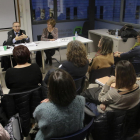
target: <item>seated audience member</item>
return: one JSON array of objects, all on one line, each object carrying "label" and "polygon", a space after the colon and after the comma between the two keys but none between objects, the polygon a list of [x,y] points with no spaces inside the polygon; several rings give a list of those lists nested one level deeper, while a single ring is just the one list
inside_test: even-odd
[{"label": "seated audience member", "polygon": [[69,134],[71,134],[79,130],[83,127],[84,113],[85,100],[82,96],[76,95],[76,89],[75,84],[72,78],[68,73],[63,70],[59,69],[56,69],[50,76],[48,84],[49,86],[48,99],[43,100],[41,104],[36,108],[33,114],[33,115],[35,119],[38,123],[39,130],[36,136],[35,140],[46,140],[44,139],[50,140],[50,138],[65,136]]},{"label": "seated audience member", "polygon": [[[67,51],[66,56],[67,56],[67,60],[60,65],[59,68],[64,70],[70,74],[73,78],[73,79],[77,79],[82,77],[85,76],[86,73],[88,69],[88,63],[89,65],[87,58],[86,48],[85,48],[84,44],[79,41],[75,40],[76,41],[72,41],[68,43],[67,47]],[[49,71],[46,76],[45,75],[44,81],[47,85],[48,81],[50,74],[53,71]]]},{"label": "seated audience member", "polygon": [[[140,62],[140,32],[139,30],[137,37],[137,41],[133,47],[132,47],[130,51],[124,53],[122,52],[117,52],[114,54],[115,58],[115,63],[116,63],[121,60],[129,60],[131,62],[135,61]],[[123,47],[122,45],[121,47]]]},{"label": "seated audience member", "polygon": [[15,47],[13,51],[13,56],[17,64],[14,68],[10,68],[6,71],[5,80],[7,88],[11,89],[10,90],[10,93],[15,93],[30,90],[34,88],[38,87],[38,84],[41,83],[42,79],[42,74],[40,70],[40,69],[37,64],[32,64],[28,63],[29,57],[30,59],[30,54],[29,49],[25,46],[21,45],[16,47]]},{"label": "seated audience member", "polygon": [[[105,111],[109,111],[117,109],[121,109],[126,110],[130,109],[136,106],[139,102],[140,95],[140,91],[139,87],[140,85],[140,81],[137,81],[136,83],[136,76],[135,71],[132,65],[129,61],[126,60],[122,60],[117,63],[115,70],[115,76],[116,77],[112,76],[110,78],[104,86],[99,94],[98,99],[102,104],[101,104],[94,108],[95,110],[92,112],[98,112],[96,115],[99,113],[104,113]],[[116,87],[110,90],[111,84],[115,82],[116,83]],[[92,97],[94,97],[93,95]]]},{"label": "seated audience member", "polygon": [[[28,37],[29,36],[27,36],[25,31],[20,29],[20,23],[18,22],[14,22],[13,25],[12,30],[8,32],[8,37],[6,45],[10,45],[22,43],[28,42],[27,43],[30,41]],[[12,66],[11,65],[11,64],[9,56],[3,56],[2,59],[1,67],[5,69],[2,70],[5,71]],[[15,64],[15,61],[14,62]]]},{"label": "seated audience member", "polygon": [[[41,41],[53,41],[57,40],[58,36],[58,30],[55,26],[56,22],[55,19],[51,18],[47,20],[47,29],[46,27],[43,31],[43,33],[41,37]],[[55,50],[57,49],[46,49],[48,50],[44,50],[44,51],[46,55],[46,59],[45,63],[48,64],[49,61],[49,65],[52,65],[52,57],[55,53]],[[36,57],[36,61],[39,66],[40,66],[42,65],[41,52],[37,52]]]},{"label": "seated audience member", "polygon": [[96,69],[94,70],[99,69],[109,67],[114,64],[114,58],[112,50],[113,52],[113,40],[111,38],[107,37],[102,37],[99,42],[98,44],[98,48],[99,46],[101,49],[99,56],[98,54],[95,58],[93,58],[88,69],[89,74],[91,71],[91,70]]},{"label": "seated audience member", "polygon": [[0,140],[10,140],[10,136],[8,132],[4,129],[2,125],[0,123]]}]

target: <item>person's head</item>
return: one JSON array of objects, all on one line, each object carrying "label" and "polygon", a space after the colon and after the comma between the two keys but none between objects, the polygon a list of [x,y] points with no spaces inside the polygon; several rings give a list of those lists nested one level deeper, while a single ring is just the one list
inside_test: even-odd
[{"label": "person's head", "polygon": [[137,34],[137,42],[139,42],[140,44],[140,30]]},{"label": "person's head", "polygon": [[67,56],[67,60],[73,63],[75,63],[73,64],[79,67],[81,67],[85,65],[86,65],[87,61],[87,55],[85,45],[81,42],[77,40],[76,40],[69,42],[67,46],[67,54],[66,54]]},{"label": "person's head", "polygon": [[56,70],[50,75],[48,84],[49,88],[48,96],[49,100],[55,104],[62,106],[66,106],[70,104],[72,102],[76,95],[76,89],[75,84],[72,77],[71,78],[70,74],[65,71],[61,69],[58,69]]},{"label": "person's head", "polygon": [[136,82],[136,74],[133,66],[129,61],[125,60],[123,60],[119,61],[116,65],[115,71],[116,79],[116,88],[118,89],[123,88],[132,89],[133,86]]},{"label": "person's head", "polygon": [[26,64],[24,63],[28,62],[29,58],[30,58],[30,54],[29,50],[26,46],[20,45],[16,47],[15,46],[13,52],[13,56],[15,60],[17,63],[17,64],[21,65],[22,64]]},{"label": "person's head", "polygon": [[47,20],[47,26],[48,28],[52,28],[55,27],[56,23],[55,19],[51,18]]},{"label": "person's head", "polygon": [[54,13],[50,12],[50,18],[53,18],[53,14]]},{"label": "person's head", "polygon": [[102,49],[101,50],[100,54],[105,55],[109,54],[113,52],[113,40],[111,38],[103,36],[104,37],[101,37],[100,41],[99,39],[98,47]]},{"label": "person's head", "polygon": [[13,27],[12,27],[15,32],[19,32],[20,30],[20,23],[18,22],[13,22]]}]

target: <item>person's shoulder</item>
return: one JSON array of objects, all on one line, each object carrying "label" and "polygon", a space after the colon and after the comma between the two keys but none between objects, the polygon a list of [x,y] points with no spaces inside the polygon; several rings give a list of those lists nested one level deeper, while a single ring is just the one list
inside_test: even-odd
[{"label": "person's shoulder", "polygon": [[6,71],[6,75],[9,74],[13,74],[16,70],[16,68],[8,68]]},{"label": "person's shoulder", "polygon": [[44,28],[43,31],[47,32],[48,31],[47,28]]},{"label": "person's shoulder", "polygon": [[39,66],[35,63],[34,63],[30,65],[32,68],[38,68],[39,70]]},{"label": "person's shoulder", "polygon": [[16,69],[14,68],[9,68],[5,71],[7,72],[14,71]]},{"label": "person's shoulder", "polygon": [[62,66],[67,67],[71,67],[75,65],[71,62],[67,60],[63,62],[62,65]]},{"label": "person's shoulder", "polygon": [[131,50],[140,50],[140,45],[137,46],[133,49]]},{"label": "person's shoulder", "polygon": [[21,32],[25,32],[25,30],[20,29]]},{"label": "person's shoulder", "polygon": [[15,31],[13,29],[9,31],[8,34],[11,34]]},{"label": "person's shoulder", "polygon": [[85,104],[85,97],[78,95],[77,94],[74,100],[77,102],[82,102],[80,103]]},{"label": "person's shoulder", "polygon": [[52,103],[53,102],[48,101],[50,102],[45,103],[45,102],[40,104],[40,105],[37,106],[36,111],[42,111],[43,114],[45,109],[46,110],[45,113],[46,114],[51,114],[52,113],[53,115],[53,111],[54,113],[57,109],[57,105]]},{"label": "person's shoulder", "polygon": [[54,30],[57,31],[59,29],[55,27],[54,26]]},{"label": "person's shoulder", "polygon": [[94,62],[105,58],[104,57],[103,55],[99,55],[95,57],[94,58],[93,60]]}]

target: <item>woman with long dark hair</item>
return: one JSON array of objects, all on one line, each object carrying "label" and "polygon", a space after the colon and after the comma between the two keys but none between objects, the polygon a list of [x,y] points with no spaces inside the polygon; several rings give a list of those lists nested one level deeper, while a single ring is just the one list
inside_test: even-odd
[{"label": "woman with long dark hair", "polygon": [[63,70],[59,69],[58,69],[51,73],[51,74],[49,78],[48,87],[49,90],[48,95],[48,99],[43,100],[41,104],[35,109],[34,114],[33,114],[38,124],[39,130],[36,136],[35,140],[41,140],[45,139],[50,140],[50,138],[57,137],[65,136],[69,134],[71,134],[77,131],[83,127],[84,111],[85,101],[84,97],[76,95],[76,89],[75,84],[72,78],[68,73]]}]

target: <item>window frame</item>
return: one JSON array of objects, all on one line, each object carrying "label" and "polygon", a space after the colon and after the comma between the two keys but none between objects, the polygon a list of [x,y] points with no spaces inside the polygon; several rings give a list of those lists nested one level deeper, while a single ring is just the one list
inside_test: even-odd
[{"label": "window frame", "polygon": [[[72,22],[83,21],[88,20],[88,18],[78,19],[62,20],[58,20],[57,17],[57,0],[54,0],[54,18],[56,21],[56,23],[68,22]],[[32,0],[30,0],[30,5],[31,15],[31,19],[32,25],[45,24],[46,24],[46,21],[48,20],[34,21],[33,20],[32,6]]]},{"label": "window frame", "polygon": [[136,24],[127,22],[123,22],[123,16],[124,12],[123,14],[124,6],[124,1],[126,0],[121,0],[121,4],[120,13],[120,22],[118,22],[106,20],[95,18],[96,21],[100,21],[104,22],[118,25],[122,25],[122,26],[126,24],[131,24],[134,28],[139,29],[140,28],[140,24]]}]

